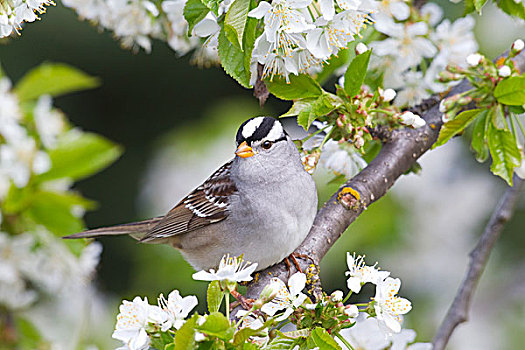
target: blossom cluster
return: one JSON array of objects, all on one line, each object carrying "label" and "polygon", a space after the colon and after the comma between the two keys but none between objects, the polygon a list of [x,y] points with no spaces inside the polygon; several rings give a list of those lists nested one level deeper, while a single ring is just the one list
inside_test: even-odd
[{"label": "blossom cluster", "polygon": [[[67,163],[67,169],[56,172],[53,155],[58,152],[64,155],[64,148],[74,147],[77,139],[86,144],[85,132],[71,128],[65,115],[53,106],[53,99],[48,93],[56,93],[56,87],[64,88],[60,84],[68,81],[68,76],[75,76],[76,82],[70,85],[72,89],[81,89],[81,84],[88,84],[89,78],[78,71],[66,66],[48,64],[43,67],[45,75],[37,68],[13,87],[9,78],[0,70],[0,308],[10,317],[17,320],[22,314],[32,323],[38,316],[34,309],[58,308],[60,298],[74,298],[81,302],[91,291],[86,287],[93,276],[102,249],[100,243],[84,244],[68,244],[58,237],[72,229],[82,230],[82,215],[92,203],[71,190],[72,180],[79,166],[91,161],[90,157]],[[16,335],[7,346],[17,347],[16,341],[24,335]],[[55,70],[60,70],[62,82],[58,82],[53,79]],[[44,336],[43,344],[52,339]],[[70,144],[63,146],[64,140],[69,140]],[[79,312],[78,318],[86,316]]]},{"label": "blossom cluster", "polygon": [[[401,328],[403,315],[411,310],[411,302],[397,295],[401,283],[399,279],[390,277],[390,272],[381,270],[375,265],[367,266],[363,257],[347,254],[348,270],[346,274],[349,292],[345,299],[343,291],[335,291],[313,303],[303,291],[307,284],[307,275],[299,271],[291,276],[286,284],[278,278],[272,278],[262,291],[257,301],[246,299],[236,291],[238,282],[250,281],[257,264],[246,263],[240,258],[227,256],[223,257],[217,270],[199,271],[193,275],[193,279],[211,281],[207,297],[208,303],[219,300],[218,304],[208,306],[209,314],[189,316],[199,301],[195,296],[181,297],[178,290],[171,291],[167,300],[161,295],[157,305],[150,305],[146,298],[137,297],[132,301],[123,300],[113,337],[123,342],[121,349],[141,350],[152,348],[162,349],[172,343],[184,340],[185,344],[201,344],[225,341],[229,348],[243,348],[243,344],[247,342],[259,349],[274,348],[278,342],[282,349],[291,349],[302,344],[307,345],[309,336],[333,337],[342,347],[367,349],[431,349],[430,343],[409,344],[415,341],[415,331]],[[376,285],[375,295],[369,303],[345,304],[353,293],[359,293],[366,282]],[[245,308],[237,311],[234,318],[229,318],[229,302],[230,294],[240,301]],[[226,302],[225,316],[218,312],[224,295]],[[287,343],[284,339],[296,339]],[[277,333],[269,331],[276,328]]]},{"label": "blossom cluster", "polygon": [[0,2],[0,38],[8,36],[15,32],[19,34],[24,22],[33,22],[39,18],[37,14],[43,14],[46,10],[45,6],[54,5],[55,3],[50,0],[7,0]]},{"label": "blossom cluster", "polygon": [[382,74],[384,87],[394,89],[398,92],[394,103],[401,107],[414,105],[429,97],[431,93],[444,91],[449,85],[437,82],[438,74],[451,64],[466,66],[465,58],[479,48],[472,32],[475,23],[473,18],[469,16],[460,18],[453,22],[448,19],[442,20],[443,10],[435,3],[424,4],[420,10],[411,11],[410,2],[397,0],[388,2],[377,2],[377,12],[373,14],[375,22],[375,29],[383,35],[383,39],[374,41],[369,44],[373,50],[371,62],[371,70],[377,74]]}]

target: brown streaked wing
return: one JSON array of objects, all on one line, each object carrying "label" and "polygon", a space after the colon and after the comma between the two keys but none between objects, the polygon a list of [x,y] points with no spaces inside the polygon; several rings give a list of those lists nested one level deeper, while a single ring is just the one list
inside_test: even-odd
[{"label": "brown streaked wing", "polygon": [[191,231],[225,219],[228,215],[229,196],[236,192],[237,188],[230,178],[230,172],[232,160],[220,168],[214,173],[202,184],[180,202],[163,217],[158,224],[149,231],[141,240],[141,242],[147,242],[152,240],[165,238]]}]

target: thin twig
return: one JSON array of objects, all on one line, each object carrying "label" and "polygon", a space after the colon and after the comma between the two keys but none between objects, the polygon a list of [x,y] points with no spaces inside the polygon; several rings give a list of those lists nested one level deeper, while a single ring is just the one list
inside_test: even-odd
[{"label": "thin twig", "polygon": [[483,233],[476,246],[470,254],[470,261],[467,272],[462,282],[454,300],[437,333],[433,340],[433,350],[440,350],[444,349],[456,327],[467,320],[470,303],[480,277],[483,272],[492,249],[506,224],[513,215],[524,181],[515,175],[513,180],[515,185],[507,189],[497,205],[485,228]]}]

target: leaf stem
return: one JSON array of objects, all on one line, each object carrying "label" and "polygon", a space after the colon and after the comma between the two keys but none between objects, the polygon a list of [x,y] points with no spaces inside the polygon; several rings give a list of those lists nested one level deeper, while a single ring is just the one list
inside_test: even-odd
[{"label": "leaf stem", "polygon": [[230,294],[228,293],[224,293],[226,294],[225,297],[226,316],[227,319],[230,320]]},{"label": "leaf stem", "polygon": [[348,300],[352,294],[352,293],[351,289],[343,300],[342,303],[344,304],[347,300],[348,302]]},{"label": "leaf stem", "polygon": [[349,342],[342,336],[341,336],[338,331],[335,335],[349,350],[355,350]]}]

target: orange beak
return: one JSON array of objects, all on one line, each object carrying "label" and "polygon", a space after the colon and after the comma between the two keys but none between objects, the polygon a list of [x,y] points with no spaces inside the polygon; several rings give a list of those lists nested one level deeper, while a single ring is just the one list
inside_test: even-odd
[{"label": "orange beak", "polygon": [[248,145],[246,141],[243,141],[238,147],[235,153],[238,156],[242,158],[246,158],[250,157],[254,155],[253,149],[249,146]]}]

